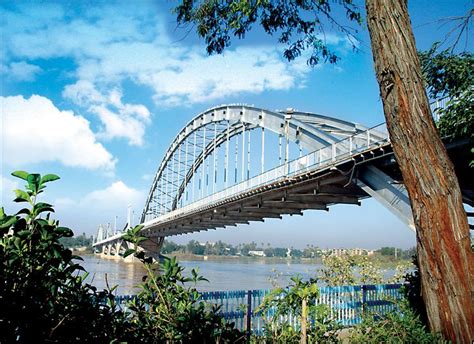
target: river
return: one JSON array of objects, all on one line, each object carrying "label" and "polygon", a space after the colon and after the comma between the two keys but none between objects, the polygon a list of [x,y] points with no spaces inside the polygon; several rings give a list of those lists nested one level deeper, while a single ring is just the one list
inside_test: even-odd
[{"label": "river", "polygon": [[[316,275],[317,270],[321,268],[321,264],[313,264],[294,262],[272,262],[271,260],[259,259],[240,260],[218,259],[216,260],[180,260],[180,265],[185,268],[185,274],[189,275],[192,268],[199,268],[199,274],[206,278],[210,282],[200,282],[197,286],[198,291],[265,289],[273,287],[270,277],[280,285],[284,286],[288,284],[292,275],[299,274],[305,279]],[[135,287],[142,281],[145,272],[141,263],[126,263],[120,260],[110,259],[103,259],[93,255],[85,255],[83,265],[89,273],[87,281],[100,289],[106,288],[107,284],[111,287],[118,285],[117,294],[130,294],[139,290]]]},{"label": "river", "polygon": [[[236,290],[263,289],[274,288],[275,284],[279,286],[285,286],[289,284],[291,276],[298,274],[304,279],[316,276],[318,271],[322,268],[322,264],[314,264],[292,261],[275,262],[270,259],[227,259],[200,260],[191,260],[183,259],[178,262],[185,268],[184,275],[190,275],[191,268],[199,269],[199,274],[206,278],[208,282],[202,281],[195,287],[200,291],[213,291]],[[127,263],[118,259],[104,259],[94,255],[83,255],[83,265],[89,275],[86,281],[96,286],[99,290],[107,287],[107,283],[110,288],[117,286],[117,294],[133,294],[139,290],[136,286],[142,281],[145,271],[141,263]],[[396,272],[392,269],[386,269],[384,273],[384,279],[388,280]]]}]

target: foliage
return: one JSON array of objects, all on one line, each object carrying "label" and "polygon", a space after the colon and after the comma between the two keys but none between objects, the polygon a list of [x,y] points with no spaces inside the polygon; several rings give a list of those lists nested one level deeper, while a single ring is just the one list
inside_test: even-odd
[{"label": "foliage", "polygon": [[50,214],[54,212],[52,204],[37,201],[48,183],[60,178],[55,175],[49,174],[42,176],[38,174],[30,174],[24,171],[17,171],[11,174],[27,182],[26,188],[22,190],[15,190],[15,202],[28,204],[14,215],[6,215],[1,207],[0,214],[0,255],[1,259],[0,282],[0,323],[2,327],[0,334],[0,343],[15,342],[23,343],[42,342],[61,343],[82,342],[106,342],[121,338],[121,327],[126,316],[114,306],[114,297],[110,291],[96,292],[96,288],[84,283],[85,274],[78,274],[84,269],[74,261],[82,259],[72,255],[71,251],[61,246],[60,239],[72,237],[73,233],[69,228],[59,226],[58,221],[50,219]]},{"label": "foliage", "polygon": [[234,343],[243,342],[245,338],[242,333],[234,328],[233,324],[227,324],[223,318],[218,315],[218,308],[207,309],[205,302],[199,301],[199,294],[195,288],[197,281],[206,281],[195,269],[191,270],[191,277],[184,277],[183,272],[184,268],[178,265],[175,257],[164,260],[162,264],[154,263],[151,258],[146,258],[143,251],[136,249],[141,241],[147,239],[140,236],[141,224],[128,231],[124,239],[134,244],[135,249],[128,249],[124,256],[133,254],[144,263],[147,275],[141,286],[141,291],[137,296],[128,306],[131,312],[131,327],[128,331],[134,342],[199,343],[219,342],[226,343]]},{"label": "foliage", "polygon": [[[311,55],[308,60],[308,64],[313,66],[319,63],[321,59],[334,64],[338,58],[328,45],[324,30],[324,23],[336,28],[347,36],[349,42],[356,48],[355,40],[352,30],[345,25],[341,25],[334,19],[330,0],[308,1],[289,1],[285,0],[269,1],[264,0],[250,1],[243,0],[209,1],[198,2],[191,0],[184,0],[175,10],[179,24],[194,23],[198,35],[206,40],[208,54],[222,53],[224,49],[230,45],[231,35],[243,39],[254,23],[259,22],[266,34],[273,35],[278,35],[278,43],[286,45],[284,56],[290,61],[301,55],[304,49],[311,50]],[[344,11],[349,22],[361,23],[361,15],[357,7],[352,0],[342,0],[337,2],[336,8]]]},{"label": "foliage", "polygon": [[205,247],[195,240],[190,240],[186,246],[186,252],[198,255],[203,255],[204,253]]},{"label": "foliage", "polygon": [[447,139],[452,140],[467,138],[474,143],[474,55],[469,52],[465,52],[458,54],[453,54],[449,49],[437,52],[440,43],[435,43],[429,51],[419,53],[424,78],[426,82],[430,98],[435,99],[447,99],[446,106],[435,110],[440,117],[438,125],[441,136]]},{"label": "foliage", "polygon": [[327,256],[323,256],[322,260],[324,265],[324,268],[320,270],[320,279],[326,283],[331,286],[348,285],[354,285],[356,282],[356,278],[354,272],[355,262],[352,256],[348,255],[340,256],[331,255]]},{"label": "foliage", "polygon": [[270,257],[278,257],[283,258],[287,257],[287,249],[278,247],[274,248],[269,247],[264,250],[265,256]]},{"label": "foliage", "polygon": [[378,264],[369,260],[367,256],[346,255],[341,256],[331,255],[327,256],[323,256],[323,262],[324,268],[319,271],[321,275],[320,279],[330,286],[364,284],[379,284],[383,282],[383,272]]},{"label": "foliage", "polygon": [[172,241],[168,240],[165,240],[162,247],[160,251],[161,254],[167,254],[180,251],[184,252],[185,251],[185,247],[182,245],[177,244]]},{"label": "foliage", "polygon": [[[302,323],[306,324],[306,335],[305,340],[310,343],[324,342],[325,343],[334,343],[338,342],[338,333],[340,326],[335,322],[330,319],[328,306],[323,304],[316,304],[316,301],[319,296],[319,290],[315,280],[303,281],[297,276],[291,278],[291,284],[286,288],[277,288],[265,297],[262,303],[256,310],[262,313],[266,319],[264,334],[262,338],[254,338],[254,342],[293,343],[303,342],[304,333]],[[299,325],[295,328],[291,322],[288,314],[299,319]]]},{"label": "foliage", "polygon": [[388,281],[389,284],[404,283],[406,280],[407,274],[411,273],[410,272],[414,267],[413,263],[412,263],[408,261],[401,261],[395,268],[395,272],[394,274]]},{"label": "foliage", "polygon": [[64,247],[69,248],[87,247],[91,247],[93,242],[93,238],[92,236],[88,237],[83,232],[82,234],[78,236],[68,237],[64,237],[60,239],[60,242]]},{"label": "foliage", "polygon": [[424,300],[422,296],[421,285],[421,279],[418,260],[414,255],[413,260],[414,269],[410,272],[405,275],[404,293],[408,303],[415,314],[419,316],[420,320],[423,324],[428,325],[428,318],[425,305]]},{"label": "foliage", "polygon": [[362,323],[354,327],[351,331],[349,342],[355,344],[359,343],[363,344],[368,343],[418,343],[423,344],[446,343],[439,334],[431,334],[422,323],[417,315],[411,310],[406,301],[402,301],[398,303],[398,309],[382,316],[378,314],[371,313],[364,316]]}]

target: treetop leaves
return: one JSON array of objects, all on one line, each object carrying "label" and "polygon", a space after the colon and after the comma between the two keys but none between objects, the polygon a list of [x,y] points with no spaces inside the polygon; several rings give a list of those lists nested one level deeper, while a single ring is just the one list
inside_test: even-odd
[{"label": "treetop leaves", "polygon": [[[228,0],[226,1],[184,1],[174,9],[179,24],[194,24],[198,35],[204,39],[207,45],[206,49],[209,54],[220,53],[231,44],[231,36],[243,39],[254,23],[259,23],[265,32],[270,35],[278,34],[278,42],[286,45],[283,55],[290,61],[301,55],[304,49],[311,51],[311,55],[306,62],[313,67],[322,59],[334,64],[338,58],[326,40],[323,24],[330,25],[343,34],[354,49],[357,49],[357,40],[354,35],[355,31],[344,24],[340,24],[331,13],[331,2],[326,0],[314,1],[292,1],[284,0],[266,1]],[[360,10],[351,0],[340,0],[337,6],[345,11],[347,19],[360,25],[362,22]]]},{"label": "treetop leaves", "polygon": [[11,173],[11,175],[24,180],[27,181],[27,178],[29,174],[28,172],[20,170],[16,171],[15,171]]},{"label": "treetop leaves", "polygon": [[53,181],[60,179],[60,177],[54,174],[45,174],[41,179],[41,184],[42,184]]}]

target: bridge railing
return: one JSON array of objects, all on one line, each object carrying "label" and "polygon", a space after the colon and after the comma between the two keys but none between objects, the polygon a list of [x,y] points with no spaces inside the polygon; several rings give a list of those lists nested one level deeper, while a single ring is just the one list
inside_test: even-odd
[{"label": "bridge railing", "polygon": [[[354,286],[320,287],[320,294],[315,303],[329,306],[329,317],[342,325],[346,327],[355,325],[361,322],[364,314],[370,314],[374,313],[378,316],[383,316],[392,311],[396,310],[396,302],[402,299],[401,284],[386,284],[382,285],[358,285]],[[264,328],[265,321],[275,314],[276,309],[270,309],[263,313],[257,310],[265,296],[271,293],[270,289],[255,290],[211,291],[200,293],[200,299],[210,306],[219,306],[219,312],[227,322],[235,324],[236,328],[243,331],[249,331],[256,334],[261,334]],[[299,327],[299,318],[291,314],[281,317],[278,321],[288,323],[297,328]],[[118,304],[125,304],[135,296],[130,295],[116,296]]]},{"label": "bridge railing", "polygon": [[323,168],[356,154],[388,142],[389,138],[385,124],[380,124],[363,132],[352,135],[333,144],[310,153],[260,174],[254,177],[236,184],[223,190],[210,195],[192,203],[160,216],[158,218],[145,222],[145,227],[161,223],[180,216],[184,214],[208,207],[211,205],[250,190],[270,183],[279,181],[297,174],[311,170],[315,170]]}]

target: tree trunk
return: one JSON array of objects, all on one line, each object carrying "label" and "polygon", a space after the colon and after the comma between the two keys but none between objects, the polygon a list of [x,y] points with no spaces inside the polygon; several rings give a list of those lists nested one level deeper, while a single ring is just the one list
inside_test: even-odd
[{"label": "tree trunk", "polygon": [[301,325],[301,331],[300,344],[306,344],[307,342],[307,322],[308,314],[307,301],[306,297],[303,297],[302,302],[302,306]]},{"label": "tree trunk", "polygon": [[420,268],[422,291],[431,330],[442,333],[445,337],[456,343],[471,343],[474,337],[474,256],[470,247],[470,235],[466,214],[463,207],[460,187],[452,165],[434,124],[424,86],[414,38],[408,13],[406,0],[366,0],[368,30],[369,28],[375,68],[381,94],[387,126],[391,137],[394,153],[403,176],[404,182],[410,198],[414,220],[417,231],[417,250]]}]

